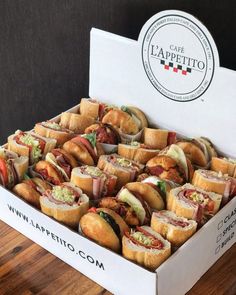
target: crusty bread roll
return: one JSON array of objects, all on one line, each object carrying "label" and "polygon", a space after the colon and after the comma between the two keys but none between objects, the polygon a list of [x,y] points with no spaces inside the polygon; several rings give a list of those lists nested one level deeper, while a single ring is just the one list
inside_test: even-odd
[{"label": "crusty bread roll", "polygon": [[68,129],[62,128],[61,130],[59,129],[53,129],[43,125],[44,122],[40,123],[37,123],[34,127],[35,133],[36,133],[44,137],[49,138],[56,139],[57,143],[57,146],[59,146],[63,145],[63,143],[71,139],[74,135],[74,133]]},{"label": "crusty bread roll", "polygon": [[224,158],[212,157],[211,164],[211,170],[218,172],[220,172],[224,174],[228,174],[229,176],[236,177],[236,160],[235,160],[228,158]]},{"label": "crusty bread roll", "polygon": [[208,215],[214,215],[219,209],[222,199],[222,195],[212,192],[208,192],[204,190],[187,183],[183,186],[175,188],[170,191],[167,196],[167,209],[174,212],[177,216],[186,217],[184,218],[195,220],[200,223],[204,223],[204,218]]},{"label": "crusty bread roll", "polygon": [[[45,180],[55,185],[57,185],[63,182],[64,180],[62,175],[56,168],[56,167],[47,161],[42,160],[37,163],[36,164],[34,170],[41,175],[44,179]],[[46,175],[45,173],[46,170]]]},{"label": "crusty bread roll", "polygon": [[67,112],[61,113],[60,124],[63,128],[66,128],[80,134],[84,133],[85,129],[94,123],[95,121],[93,117]]},{"label": "crusty bread roll", "polygon": [[127,108],[128,106],[128,108],[135,117],[140,121],[140,125],[139,128],[140,130],[144,128],[144,127],[148,127],[148,122],[146,117],[144,113],[138,108],[137,107],[128,105]]},{"label": "crusty bread roll", "polygon": [[133,193],[135,193],[142,197],[145,202],[153,209],[160,210],[164,209],[164,202],[161,196],[158,192],[158,191],[154,189],[155,188],[147,183],[137,182],[130,182],[125,185],[126,188]]},{"label": "crusty bread roll", "polygon": [[84,116],[88,116],[93,118],[96,119],[99,117],[99,102],[96,101],[92,99],[86,98],[82,98],[80,102],[80,114]]},{"label": "crusty bread roll", "polygon": [[116,188],[119,189],[124,185],[129,182],[131,182],[135,180],[137,176],[141,173],[144,167],[143,165],[131,160],[121,157],[116,154],[112,154],[110,155],[104,155],[100,156],[97,166],[99,168],[110,174],[117,176],[117,183]]},{"label": "crusty bread roll", "polygon": [[162,236],[147,226],[142,226],[141,229],[144,230],[152,235],[162,243],[163,247],[160,249],[150,248],[150,249],[135,243],[128,237],[125,234],[122,239],[122,253],[124,257],[137,263],[153,271],[171,255],[171,247],[170,243],[166,240],[162,238]]},{"label": "crusty bread roll", "polygon": [[[84,235],[98,243],[102,246],[106,247],[116,252],[119,252],[121,247],[120,244],[120,239],[123,236],[124,232],[129,231],[129,228],[121,217],[116,213],[114,211],[107,208],[99,208],[95,210],[97,212],[89,212],[82,217],[80,221],[80,228],[83,234]],[[101,217],[100,212],[104,212],[110,216],[119,228],[119,234],[115,232],[113,228],[106,218]]]},{"label": "crusty bread roll", "polygon": [[[78,227],[79,222],[81,218],[87,211],[89,207],[89,198],[84,194],[83,194],[81,190],[70,183],[63,183],[72,188],[77,191],[76,192],[80,194],[79,200],[75,203],[71,204],[61,202],[61,203],[54,202],[52,199],[48,198],[48,196],[44,194],[40,197],[40,204],[42,212],[49,216],[50,216],[59,221],[70,227],[77,229]],[[49,193],[47,190],[47,194]]]},{"label": "crusty bread roll", "polygon": [[164,210],[157,212],[153,212],[151,219],[151,228],[155,231],[157,232],[170,242],[173,246],[180,246],[196,232],[197,226],[197,222],[193,220],[189,220],[183,217],[181,217],[177,216],[174,212],[166,210]]},{"label": "crusty bread roll", "polygon": [[142,164],[146,164],[150,159],[154,157],[158,154],[159,150],[155,149],[143,148],[138,145],[119,144],[118,147],[118,154],[123,157],[136,161]]},{"label": "crusty bread roll", "polygon": [[154,149],[160,149],[160,150],[171,144],[174,144],[176,141],[176,133],[171,131],[160,129],[148,128],[144,128],[143,135],[143,139],[144,143]]}]

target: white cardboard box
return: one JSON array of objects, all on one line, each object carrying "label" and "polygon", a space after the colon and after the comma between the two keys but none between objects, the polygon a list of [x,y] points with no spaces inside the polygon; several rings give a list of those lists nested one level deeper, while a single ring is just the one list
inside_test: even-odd
[{"label": "white cardboard box", "polygon": [[[95,29],[91,30],[90,71],[90,96],[109,103],[137,105],[147,113],[151,122],[189,136],[196,136],[203,135],[210,138],[216,145],[218,149],[223,151],[227,154],[235,157],[236,142],[231,142],[236,134],[235,129],[227,129],[228,124],[233,127],[236,89],[236,72],[220,68],[217,50],[213,40],[206,28],[192,16],[179,11],[165,11],[154,16],[143,26],[138,42]],[[55,221],[29,205],[4,188],[0,186],[0,218],[5,222],[96,282],[115,294],[156,294],[160,295],[185,294],[197,281],[236,241],[235,229],[236,221],[236,197],[232,200],[153,273],[94,243]],[[220,121],[220,129],[216,123]]]}]

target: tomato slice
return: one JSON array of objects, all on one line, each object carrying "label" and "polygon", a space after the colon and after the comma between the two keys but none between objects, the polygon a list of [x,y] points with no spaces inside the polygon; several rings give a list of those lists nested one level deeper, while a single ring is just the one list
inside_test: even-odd
[{"label": "tomato slice", "polygon": [[95,207],[92,207],[87,211],[93,213],[97,213],[96,209],[97,210]]},{"label": "tomato slice", "polygon": [[214,210],[214,201],[210,199],[209,199],[206,207],[207,207],[208,212],[213,212]]},{"label": "tomato slice", "polygon": [[109,195],[113,193],[114,193],[115,188],[117,180],[118,179],[114,177],[110,177],[109,180],[108,178],[106,183],[107,189],[107,195]]},{"label": "tomato slice", "polygon": [[4,159],[0,158],[0,173],[1,173],[3,177],[4,184],[5,186],[8,182],[8,171],[7,167],[6,162]]}]

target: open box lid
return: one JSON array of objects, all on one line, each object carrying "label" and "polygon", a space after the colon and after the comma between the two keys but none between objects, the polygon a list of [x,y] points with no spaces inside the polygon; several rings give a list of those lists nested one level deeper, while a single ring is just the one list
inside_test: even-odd
[{"label": "open box lid", "polygon": [[236,129],[234,129],[236,100],[236,72],[220,67],[217,48],[211,35],[204,25],[194,17],[182,11],[168,10],[157,14],[147,21],[141,31],[137,41],[126,38],[93,28],[91,32],[90,65],[90,83],[89,96],[111,104],[124,105],[135,105],[142,109],[148,116],[150,123],[161,128],[165,128],[190,137],[204,136],[210,139],[218,150],[236,158],[236,141],[231,140],[236,136]]}]

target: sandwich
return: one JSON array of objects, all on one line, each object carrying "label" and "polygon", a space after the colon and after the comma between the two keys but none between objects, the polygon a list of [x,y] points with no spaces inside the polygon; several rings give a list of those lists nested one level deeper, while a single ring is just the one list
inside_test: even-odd
[{"label": "sandwich", "polygon": [[78,134],[82,134],[85,133],[85,129],[94,123],[95,123],[95,121],[92,117],[74,113],[68,112],[64,112],[61,114],[60,121],[60,126],[63,126],[61,127],[66,128]]},{"label": "sandwich", "polygon": [[100,155],[104,154],[104,151],[100,143],[97,143],[96,138],[96,134],[94,133],[90,133],[92,134],[87,134],[79,135],[69,141],[65,142],[62,148],[76,158],[78,162],[82,165],[88,165],[92,166],[96,165],[97,162]]},{"label": "sandwich", "polygon": [[51,186],[46,182],[39,178],[35,177],[36,178],[31,178],[23,180],[23,181],[15,186],[14,185],[13,192],[15,193],[20,197],[32,205],[38,208],[40,208],[40,204],[39,200],[41,195],[47,190],[51,189]]},{"label": "sandwich", "polygon": [[119,130],[120,133],[128,134],[130,135],[134,135],[138,133],[139,131],[148,126],[148,123],[146,117],[142,111],[135,107],[129,106],[122,106],[121,109],[112,109],[107,112],[105,116],[103,116],[102,123],[106,123],[111,125]]},{"label": "sandwich", "polygon": [[159,233],[162,237],[168,240],[172,245],[176,247],[180,246],[187,240],[196,232],[197,226],[197,222],[194,220],[190,220],[183,217],[177,216],[174,212],[166,210],[161,210],[163,211],[153,212],[151,219],[151,227],[154,231]]},{"label": "sandwich", "polygon": [[151,216],[151,209],[150,204],[153,204],[157,206],[157,203],[160,207],[160,202],[155,199],[156,196],[153,194],[149,196],[144,194],[140,194],[136,192],[132,191],[131,191],[125,187],[121,189],[117,195],[117,199],[122,202],[127,204],[131,207],[132,207],[138,219],[139,223],[138,225],[140,225],[149,224]]},{"label": "sandwich", "polygon": [[135,181],[137,177],[142,171],[144,167],[144,165],[140,164],[139,163],[119,156],[120,155],[114,154],[110,154],[112,155],[104,155],[100,156],[97,166],[102,170],[110,174],[117,176],[117,183],[116,188],[119,189],[124,185],[129,182]]},{"label": "sandwich", "polygon": [[108,105],[104,103],[98,102],[97,100],[88,98],[82,98],[80,102],[80,114],[82,115],[91,117],[96,120],[101,121],[104,115],[111,109],[116,108],[112,105]]},{"label": "sandwich", "polygon": [[117,178],[116,176],[112,175],[109,174],[101,170],[97,167],[91,166],[82,166],[73,169],[71,175],[71,182],[82,189],[91,199],[98,199],[105,196],[110,195],[114,195]]},{"label": "sandwich", "polygon": [[63,181],[61,182],[68,182],[70,181],[71,173],[72,169],[78,166],[78,164],[75,158],[69,153],[62,149],[59,148],[51,150],[51,152],[47,153],[45,159],[48,162],[61,174]]},{"label": "sandwich", "polygon": [[189,158],[193,165],[204,168],[205,167],[207,167],[209,162],[210,162],[212,157],[217,155],[216,152],[211,143],[208,139],[200,137],[201,138],[196,138],[188,140],[185,139],[180,141],[176,143],[184,152],[188,158]]},{"label": "sandwich", "polygon": [[161,150],[168,146],[172,144],[175,144],[176,140],[176,132],[160,129],[148,128],[144,128],[143,135],[143,139],[144,143],[154,149],[158,149]]},{"label": "sandwich", "polygon": [[183,186],[172,189],[168,194],[167,199],[167,209],[174,212],[178,216],[185,217],[185,218],[197,221],[200,224],[204,224],[207,219],[217,213],[220,207],[221,202],[222,198],[222,195],[212,192],[208,192],[202,189],[188,183]]},{"label": "sandwich", "polygon": [[143,226],[131,230],[131,232],[125,232],[122,241],[122,253],[124,257],[139,264],[140,265],[149,269],[153,271],[165,261],[171,254],[171,244],[149,226]]},{"label": "sandwich", "polygon": [[50,216],[68,226],[73,228],[77,228],[81,217],[86,213],[89,207],[89,199],[86,194],[83,193],[79,188],[68,182],[66,182],[60,185],[53,186],[51,190],[46,190],[40,197],[40,204],[42,212],[49,216]]},{"label": "sandwich", "polygon": [[225,205],[228,201],[230,196],[232,196],[236,195],[236,179],[233,178],[227,175],[223,175],[221,172],[217,172],[209,170],[208,170],[199,169],[194,172],[193,180],[192,178],[192,184],[209,192],[214,192],[223,196],[222,204]]},{"label": "sandwich", "polygon": [[149,160],[157,155],[159,151],[158,149],[151,149],[153,148],[145,144],[140,143],[136,141],[133,141],[129,144],[121,144],[121,142],[118,146],[118,154],[123,157],[136,161],[142,164],[146,164]]},{"label": "sandwich", "polygon": [[49,138],[56,139],[57,143],[57,146],[59,146],[63,145],[63,143],[69,140],[74,136],[74,132],[68,129],[62,127],[62,126],[55,122],[51,121],[44,121],[46,122],[37,123],[34,128],[35,132],[36,133],[44,137]]},{"label": "sandwich", "polygon": [[183,151],[179,146],[173,144],[163,150],[156,156],[147,162],[146,167],[146,172],[152,175],[157,176],[162,179],[169,180],[181,185],[191,180],[193,173],[193,168],[191,163],[189,159],[185,155]]},{"label": "sandwich", "polygon": [[8,137],[8,149],[22,156],[27,156],[29,159],[29,164],[32,165],[39,161],[39,160],[56,146],[56,139],[46,138],[39,135],[33,132],[27,132],[17,131],[16,133]]},{"label": "sandwich", "polygon": [[18,157],[16,153],[9,151],[4,148],[0,148],[0,185],[1,185],[9,189],[10,189],[15,185],[22,180],[24,175],[28,169],[28,164],[29,160],[27,156],[22,156]]},{"label": "sandwich", "polygon": [[98,122],[86,128],[85,131],[86,134],[95,133],[97,142],[102,143],[116,145],[121,142],[121,139],[119,133],[112,125],[108,124],[104,124],[100,122]]},{"label": "sandwich", "polygon": [[211,164],[211,170],[218,172],[220,172],[223,174],[227,174],[232,177],[236,178],[236,160],[231,158],[223,157],[212,157]]},{"label": "sandwich", "polygon": [[41,160],[35,164],[34,171],[32,175],[34,176],[36,175],[46,181],[52,184],[53,185],[59,185],[64,182],[64,178],[61,172],[56,168],[55,164],[51,164],[50,162],[43,160]]},{"label": "sandwich", "polygon": [[80,221],[80,230],[83,235],[87,237],[96,242],[102,246],[106,247],[116,252],[120,252],[121,248],[121,240],[125,232],[129,232],[129,228],[122,218],[118,214],[111,210],[106,208],[96,208],[92,207],[89,212],[82,217]]}]

